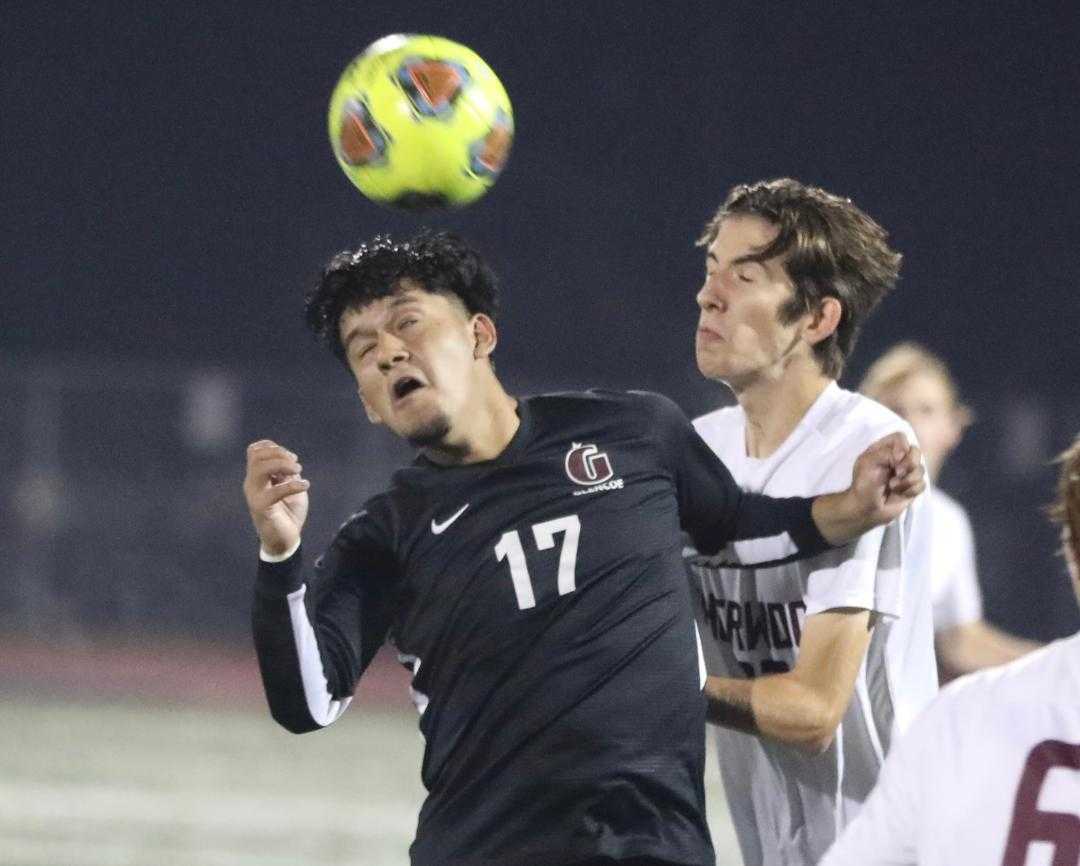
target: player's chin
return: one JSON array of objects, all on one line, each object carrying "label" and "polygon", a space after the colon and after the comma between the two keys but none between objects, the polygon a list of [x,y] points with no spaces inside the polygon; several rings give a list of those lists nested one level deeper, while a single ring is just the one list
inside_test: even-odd
[{"label": "player's chin", "polygon": [[711,380],[726,379],[727,367],[720,358],[716,357],[716,353],[710,350],[708,346],[703,346],[699,340],[697,344],[695,354],[697,367],[702,376]]},{"label": "player's chin", "polygon": [[413,447],[421,448],[437,446],[445,441],[450,431],[450,423],[447,416],[440,412],[433,414],[426,418],[414,421],[401,430],[401,434]]}]

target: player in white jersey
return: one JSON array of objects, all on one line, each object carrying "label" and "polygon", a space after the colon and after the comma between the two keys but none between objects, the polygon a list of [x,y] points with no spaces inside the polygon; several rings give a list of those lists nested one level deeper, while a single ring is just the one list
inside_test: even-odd
[{"label": "player in white jersey", "polygon": [[[730,545],[716,557],[691,559],[691,575],[709,675],[705,689],[710,721],[716,723],[720,767],[745,866],[787,866],[816,863],[869,794],[891,742],[936,692],[927,565],[929,546],[924,501],[917,501],[902,519],[870,533],[851,545],[802,562],[790,562],[791,540],[782,537]],[[779,495],[803,495],[835,489],[866,445],[888,432],[901,431],[913,439],[909,425],[879,404],[835,384],[864,318],[897,278],[900,256],[888,247],[884,230],[849,201],[786,179],[733,188],[700,242],[707,248],[706,280],[697,297],[701,312],[696,340],[697,363],[704,376],[730,386],[739,404],[699,418],[696,427],[744,489]]]},{"label": "player in white jersey", "polygon": [[[822,861],[822,866],[956,866],[960,864],[992,864],[996,866],[1076,866],[1080,861],[1080,633],[1049,645],[1013,663],[959,679],[947,687],[890,754],[876,788],[860,814]],[[1055,518],[1062,523],[1062,548],[1078,598],[1080,589],[1080,437],[1063,456]]]},{"label": "player in white jersey", "polygon": [[[936,486],[927,493],[934,531],[931,567],[935,645],[939,671],[943,681],[990,666],[1011,662],[1040,645],[1004,632],[984,620],[981,593],[977,578],[974,539],[969,517],[960,504]],[[902,343],[889,350],[870,366],[859,390],[896,412],[913,426],[925,459],[930,478],[935,485],[944,462],[959,443],[964,429],[970,422],[971,412],[959,402],[955,382],[943,360],[914,343]]]}]

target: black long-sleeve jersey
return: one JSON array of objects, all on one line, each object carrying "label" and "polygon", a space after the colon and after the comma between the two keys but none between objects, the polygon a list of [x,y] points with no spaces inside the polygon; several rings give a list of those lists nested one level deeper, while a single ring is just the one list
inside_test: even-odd
[{"label": "black long-sleeve jersey", "polygon": [[343,711],[363,670],[388,636],[414,669],[413,687],[426,744],[421,776],[427,791],[411,853],[412,864],[501,864],[558,866],[591,857],[651,857],[679,864],[713,864],[714,857],[705,820],[702,674],[681,552],[684,529],[701,552],[716,552],[730,539],[788,534],[794,556],[811,555],[827,547],[810,518],[810,499],[775,500],[743,493],[675,404],[647,393],[587,392],[519,400],[520,428],[497,460],[444,468],[422,459],[396,473],[391,486],[345,523],[305,585],[300,553],[281,563],[260,563],[255,596],[253,635],[272,715],[290,731],[307,731],[329,724]]}]

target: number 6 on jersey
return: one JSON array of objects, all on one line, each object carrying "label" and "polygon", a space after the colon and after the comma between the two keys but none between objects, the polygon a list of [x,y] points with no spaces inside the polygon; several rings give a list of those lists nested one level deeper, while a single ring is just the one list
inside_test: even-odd
[{"label": "number 6 on jersey", "polygon": [[[565,533],[560,554],[557,582],[559,596],[573,592],[576,587],[575,579],[576,557],[581,525],[577,515],[571,515],[532,525],[532,530],[537,549],[543,551],[554,547],[556,533]],[[536,601],[521,539],[518,531],[510,531],[503,534],[494,549],[498,561],[508,560],[514,589],[519,609],[523,610],[535,607]]]}]

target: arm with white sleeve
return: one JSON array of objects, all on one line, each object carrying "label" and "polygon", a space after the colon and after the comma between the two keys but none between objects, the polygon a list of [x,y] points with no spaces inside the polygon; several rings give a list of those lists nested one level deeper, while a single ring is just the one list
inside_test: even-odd
[{"label": "arm with white sleeve", "polygon": [[285,728],[297,734],[318,729],[334,722],[348,706],[356,683],[385,638],[391,617],[390,602],[394,570],[394,560],[376,525],[364,512],[351,518],[339,531],[327,553],[317,562],[311,581],[305,581],[300,536],[307,512],[307,485],[295,454],[265,439],[249,447],[244,491],[261,546],[252,613],[253,635],[262,678],[272,716]]},{"label": "arm with white sleeve", "polygon": [[[874,528],[850,544],[824,552],[815,559],[807,581],[805,621],[797,659],[791,670],[748,679],[726,676],[709,676],[704,687],[708,717],[711,722],[798,748],[810,754],[821,753],[833,743],[837,729],[849,705],[875,625],[880,617],[900,617],[903,594],[925,591],[911,576],[925,573],[928,550],[928,519],[925,497],[887,525]],[[896,724],[901,730],[909,721],[907,712],[897,708]],[[757,569],[758,579],[768,579],[761,566],[741,565]],[[936,681],[931,672],[926,679],[931,687]],[[929,645],[929,622],[925,622],[926,640]]]},{"label": "arm with white sleeve", "polygon": [[934,585],[933,609],[934,613],[935,645],[942,680],[946,681],[984,668],[1008,663],[1038,648],[1040,644],[1005,632],[984,619],[981,593],[977,576],[974,536],[968,516],[963,507],[939,490],[935,490],[930,500],[935,518]]},{"label": "arm with white sleeve", "polygon": [[793,746],[812,755],[828,749],[850,702],[878,615],[898,615],[899,576],[878,578],[881,570],[901,568],[901,528],[899,520],[864,534],[857,542],[827,552],[816,559],[806,600],[807,608],[797,660],[791,670],[748,679],[732,677],[708,676],[704,687],[708,720],[717,724]]},{"label": "arm with white sleeve", "polygon": [[681,524],[699,552],[707,555],[715,553],[734,540],[785,535],[788,542],[788,559],[803,559],[857,539],[867,531],[896,519],[925,488],[920,450],[899,433],[879,439],[858,456],[848,489],[809,498],[793,497],[778,498],[743,491],[727,467],[700,436],[680,409],[670,400],[652,394],[656,421],[656,433],[676,482]]}]

